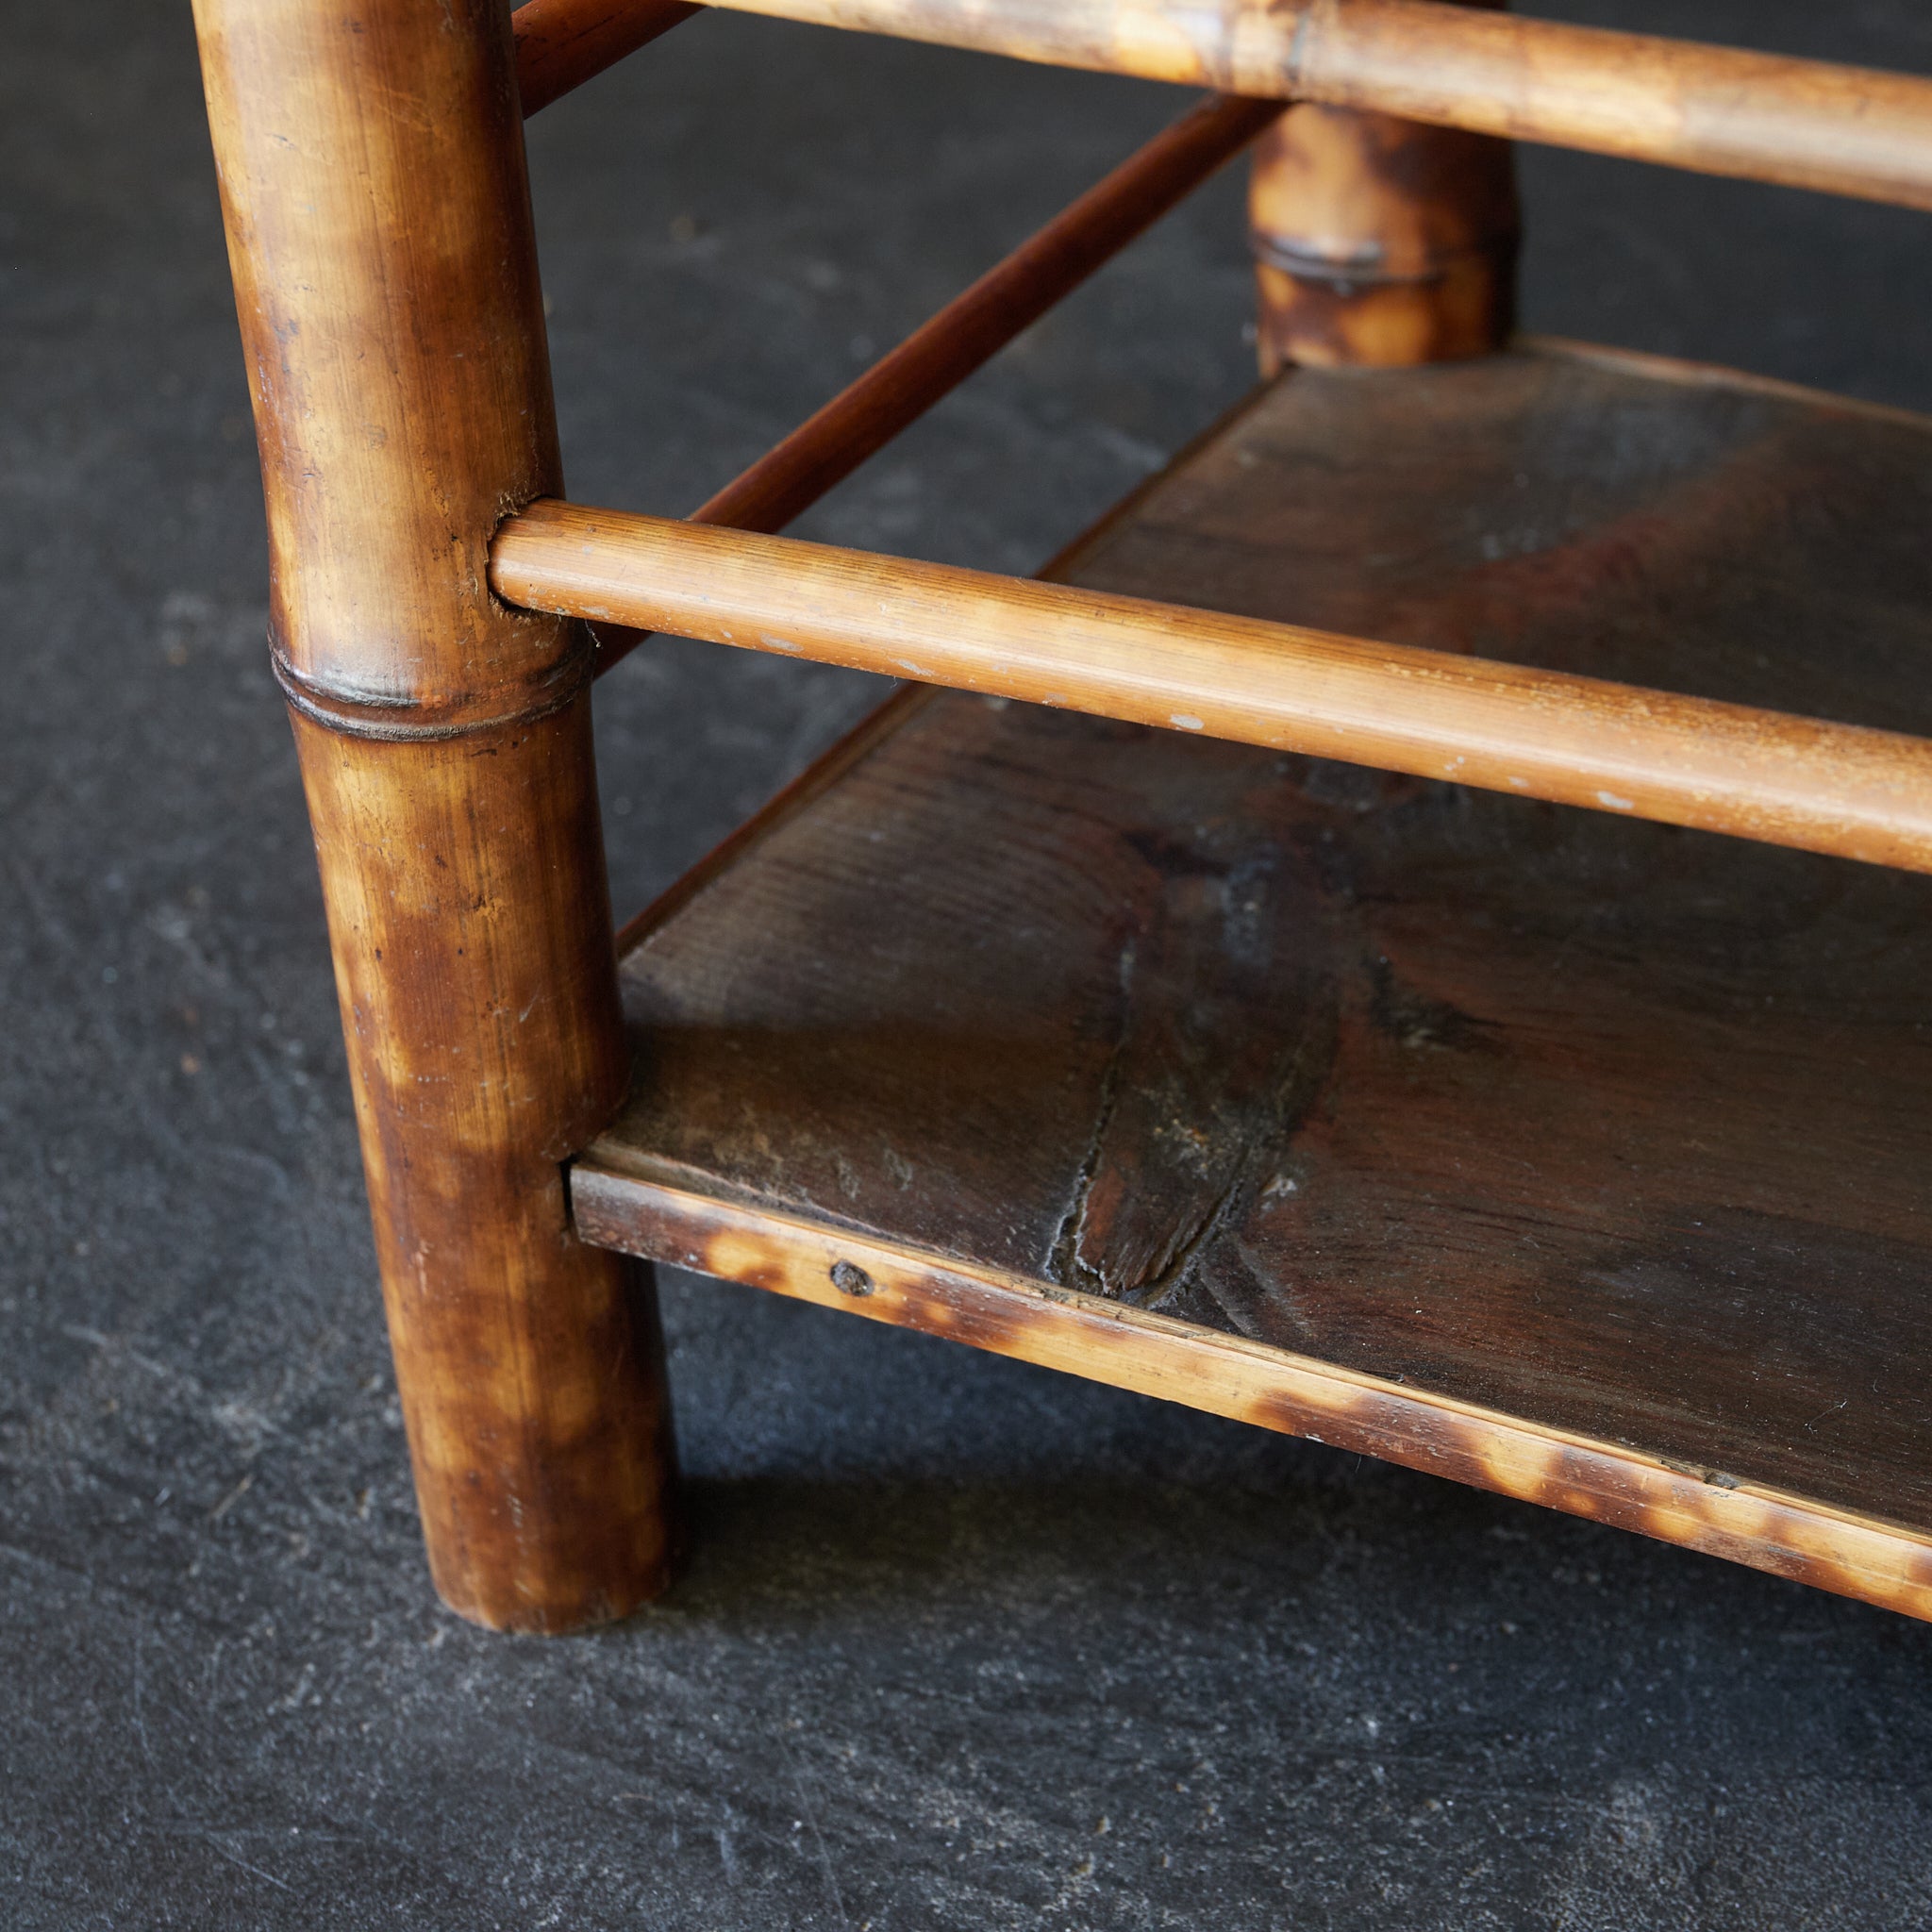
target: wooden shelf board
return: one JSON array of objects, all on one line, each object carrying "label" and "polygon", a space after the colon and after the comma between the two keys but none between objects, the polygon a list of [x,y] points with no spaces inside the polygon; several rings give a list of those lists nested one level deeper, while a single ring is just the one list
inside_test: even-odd
[{"label": "wooden shelf board", "polygon": [[[591,1240],[962,1339],[1569,1508],[1924,1616],[1932,1605],[1932,879],[955,693],[902,696],[629,930],[623,974],[640,1068],[627,1109],[575,1167],[577,1223]],[[1932,730],[1932,430],[1913,418],[1683,367],[1538,343],[1487,361],[1396,373],[1299,373],[1269,389],[1128,502],[1056,568],[1063,579],[1907,729]]]}]

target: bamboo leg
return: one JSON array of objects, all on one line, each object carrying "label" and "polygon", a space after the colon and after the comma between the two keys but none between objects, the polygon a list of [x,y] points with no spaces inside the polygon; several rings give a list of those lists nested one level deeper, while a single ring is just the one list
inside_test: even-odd
[{"label": "bamboo leg", "polygon": [[1304,104],[1291,109],[1256,145],[1251,172],[1250,227],[1257,275],[1259,361],[1265,377],[1291,364],[1394,366],[1477,356],[1500,347],[1512,328],[1519,220],[1511,143],[1506,141],[1365,111]]},{"label": "bamboo leg", "polygon": [[487,545],[503,514],[561,485],[506,8],[493,0],[196,0],[196,18],[263,466],[270,530],[275,665],[290,698],[323,877],[394,1356],[432,1572],[452,1607],[492,1627],[553,1632],[624,1614],[661,1586],[670,1551],[671,1451],[649,1274],[575,1239],[559,1165],[613,1110],[626,1080],[587,708],[592,646],[579,625],[508,609],[486,588]]}]

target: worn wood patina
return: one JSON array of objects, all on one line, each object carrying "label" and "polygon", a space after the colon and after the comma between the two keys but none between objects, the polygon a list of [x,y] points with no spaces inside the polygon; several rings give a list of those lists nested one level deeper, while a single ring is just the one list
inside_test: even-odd
[{"label": "worn wood patina", "polygon": [[[1932,1611],[1932,1409],[1922,1367],[1932,1348],[1932,882],[1924,877],[968,695],[915,694],[898,703],[626,936],[623,977],[641,1075],[630,1105],[575,1171],[575,1212],[591,1237],[1441,1470],[1924,1614]],[[1921,730],[1932,727],[1932,557],[1905,535],[1932,512],[1932,429],[1918,420],[1687,368],[1555,348],[1405,372],[1302,372],[1284,378],[1075,549],[1061,580],[1325,625]]]}]

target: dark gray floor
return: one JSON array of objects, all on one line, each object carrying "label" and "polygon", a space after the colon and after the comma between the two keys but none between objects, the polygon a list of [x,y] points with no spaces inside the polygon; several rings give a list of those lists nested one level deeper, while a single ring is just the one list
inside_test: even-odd
[{"label": "dark gray floor", "polygon": [[[421,1562],[379,1315],[316,889],[287,733],[265,661],[259,504],[185,6],[135,0],[57,9],[22,3],[0,64],[0,560],[7,664],[0,806],[0,1925],[97,1926],[1428,1928],[1907,1927],[1932,1923],[1932,1632],[1875,1610],[1416,1476],[689,1277],[667,1282],[675,1386],[700,1536],[690,1575],[666,1605],[602,1636],[550,1643],[491,1639],[439,1611]],[[535,125],[534,156],[572,484],[587,499],[685,508],[1174,108],[1160,91],[717,16],[702,19]],[[1028,569],[1246,384],[1238,181],[1221,182],[823,509],[808,531],[925,556]],[[1538,328],[1619,340],[1932,408],[1930,235],[1922,217],[1532,154],[1527,319]],[[617,906],[634,908],[869,700],[864,680],[692,645],[644,652],[599,695]],[[1914,0],[1603,0],[1567,15],[1932,70],[1932,17]]]}]

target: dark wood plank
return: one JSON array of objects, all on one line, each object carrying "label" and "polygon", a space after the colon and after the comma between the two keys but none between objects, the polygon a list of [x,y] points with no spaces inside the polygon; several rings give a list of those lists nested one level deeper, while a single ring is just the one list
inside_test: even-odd
[{"label": "dark wood plank", "polygon": [[[628,1110],[594,1147],[597,1238],[678,1257],[674,1194],[1144,1311],[1397,1390],[1822,1507],[1932,1528],[1932,881],[1846,862],[973,697],[934,695],[681,891],[627,951],[623,977],[640,1068]],[[1932,433],[1915,419],[1669,367],[1542,348],[1489,361],[1396,372],[1298,374],[1274,388],[1109,520],[1059,568],[1070,580],[1909,729],[1930,729]]]},{"label": "dark wood plank", "polygon": [[1917,416],[1671,361],[1549,342],[1483,360],[1396,370],[1304,370],[1287,377],[1124,505],[1064,561],[1063,576],[1115,591],[1892,730],[1932,732],[1927,632],[1932,614],[1932,430]]}]

